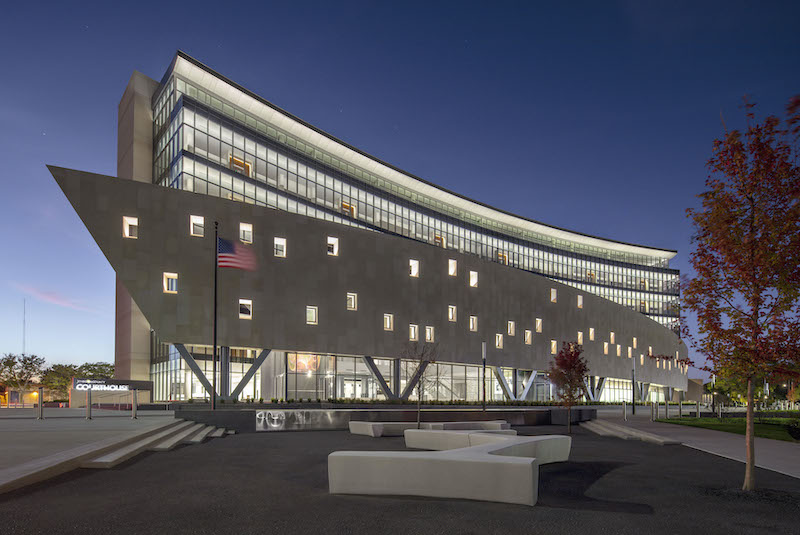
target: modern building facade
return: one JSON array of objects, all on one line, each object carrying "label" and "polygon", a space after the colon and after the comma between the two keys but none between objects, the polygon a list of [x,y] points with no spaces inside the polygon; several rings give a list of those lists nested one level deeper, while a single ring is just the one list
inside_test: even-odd
[{"label": "modern building facade", "polygon": [[[118,379],[153,380],[155,400],[203,398],[210,392],[215,221],[221,236],[251,250],[259,266],[254,272],[222,268],[219,273],[220,396],[306,399],[414,397],[413,386],[421,373],[426,380],[425,398],[443,401],[479,401],[482,389],[482,345],[486,345],[488,399],[550,400],[554,393],[544,373],[563,343],[581,343],[592,374],[585,395],[593,401],[631,400],[634,375],[639,399],[665,399],[687,389],[686,347],[678,337],[679,273],[668,265],[676,252],[609,240],[560,229],[498,210],[438,187],[356,149],[267,102],[179,51],[160,83],[135,72],[119,104],[118,177],[123,180],[53,167],[52,173],[117,273],[116,360]],[[436,363],[420,368],[412,355],[427,343],[437,345]]]}]

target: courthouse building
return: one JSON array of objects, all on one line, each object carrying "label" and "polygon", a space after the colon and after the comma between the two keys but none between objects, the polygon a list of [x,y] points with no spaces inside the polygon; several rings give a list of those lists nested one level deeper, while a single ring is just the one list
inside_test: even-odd
[{"label": "courthouse building", "polygon": [[[443,401],[480,401],[484,342],[488,399],[549,400],[554,394],[545,372],[563,343],[581,343],[591,371],[585,395],[592,401],[630,401],[635,379],[637,399],[662,400],[687,390],[686,346],[679,338],[679,272],[668,266],[676,251],[625,243],[562,229],[502,211],[435,185],[344,143],[242,87],[180,51],[159,82],[135,71],[119,104],[117,178],[51,166],[51,172],[116,272],[116,378],[153,381],[155,401],[207,398],[211,389],[215,234],[249,250],[258,266],[252,271],[220,267],[218,277],[219,394],[227,398],[344,398],[389,399],[414,397],[413,386],[421,371],[426,375],[425,398]],[[438,359],[422,371],[410,355],[426,344],[436,344]]]}]

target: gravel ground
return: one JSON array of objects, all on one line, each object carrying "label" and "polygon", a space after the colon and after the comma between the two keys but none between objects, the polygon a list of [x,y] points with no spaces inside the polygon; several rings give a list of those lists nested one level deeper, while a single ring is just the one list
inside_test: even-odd
[{"label": "gravel ground", "polygon": [[[539,503],[535,507],[457,500],[405,497],[332,496],[327,493],[327,454],[337,450],[404,450],[402,438],[375,439],[337,431],[243,434],[216,439],[199,446],[183,446],[171,452],[143,455],[113,470],[82,470],[0,497],[0,526],[3,534],[30,533],[192,533],[369,534],[402,533],[416,534],[521,533],[661,534],[694,534],[800,533],[800,480],[764,470],[757,470],[758,492],[748,494],[738,491],[745,467],[740,463],[679,446],[662,446],[597,436],[576,427],[570,461],[540,467]],[[563,433],[564,427],[518,428],[522,434]]]}]

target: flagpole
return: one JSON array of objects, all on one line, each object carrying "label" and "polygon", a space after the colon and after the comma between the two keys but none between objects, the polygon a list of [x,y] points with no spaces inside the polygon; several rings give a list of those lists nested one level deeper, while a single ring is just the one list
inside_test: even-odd
[{"label": "flagpole", "polygon": [[212,374],[211,410],[216,410],[217,375],[216,373],[217,355],[217,305],[218,253],[219,249],[218,232],[218,222],[215,220],[214,265],[214,289],[213,312],[213,341]]}]

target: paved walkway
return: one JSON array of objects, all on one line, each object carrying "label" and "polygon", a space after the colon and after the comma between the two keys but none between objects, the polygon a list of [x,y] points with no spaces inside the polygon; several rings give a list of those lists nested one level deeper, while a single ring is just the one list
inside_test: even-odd
[{"label": "paved walkway", "polygon": [[[649,408],[638,406],[636,417],[628,416],[628,422],[623,421],[620,408],[610,409],[598,409],[598,417],[613,423],[625,425],[678,441],[691,448],[745,463],[745,440],[743,435],[674,424],[651,422]],[[756,466],[800,479],[800,444],[771,439],[755,437]]]}]

